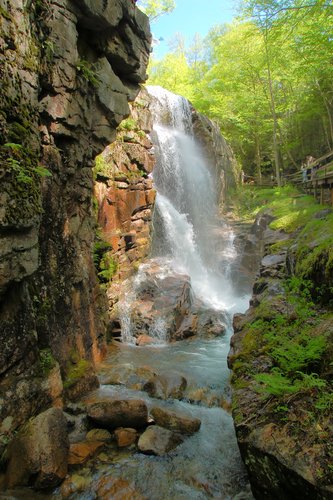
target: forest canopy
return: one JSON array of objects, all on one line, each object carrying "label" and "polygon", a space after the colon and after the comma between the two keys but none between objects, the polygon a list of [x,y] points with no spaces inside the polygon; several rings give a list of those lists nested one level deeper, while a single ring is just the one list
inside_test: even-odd
[{"label": "forest canopy", "polygon": [[197,34],[190,46],[186,47],[183,37],[178,33],[170,46],[170,51],[161,60],[151,59],[149,84],[162,86],[189,99],[197,109],[219,123],[222,133],[230,142],[243,168],[248,175],[254,175],[260,180],[262,176],[278,176],[297,170],[307,155],[318,157],[333,149],[333,5],[331,0],[245,0],[242,4],[239,15],[231,24],[214,26],[204,40]]}]

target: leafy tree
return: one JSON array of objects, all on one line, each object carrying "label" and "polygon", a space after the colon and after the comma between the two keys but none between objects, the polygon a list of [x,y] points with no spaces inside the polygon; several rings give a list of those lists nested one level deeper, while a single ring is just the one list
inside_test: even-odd
[{"label": "leafy tree", "polygon": [[164,14],[169,13],[175,8],[176,4],[174,0],[140,0],[137,5],[150,17],[151,21],[155,20],[159,17]]},{"label": "leafy tree", "polygon": [[281,171],[290,173],[298,167],[307,154],[319,156],[333,148],[333,68],[332,64],[333,24],[333,6],[326,0],[244,0],[241,16],[231,25],[215,26],[202,43],[197,35],[190,47],[185,48],[180,36],[169,52],[161,61],[152,61],[150,83],[159,84],[190,99],[199,110],[219,122],[222,132],[231,143],[246,173],[257,176],[258,180],[274,173],[278,183]]}]

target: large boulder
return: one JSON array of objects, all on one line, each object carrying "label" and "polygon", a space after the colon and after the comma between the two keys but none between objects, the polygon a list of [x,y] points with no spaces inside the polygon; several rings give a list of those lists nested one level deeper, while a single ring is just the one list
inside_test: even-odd
[{"label": "large boulder", "polygon": [[139,450],[144,453],[148,454],[159,455],[159,456],[164,455],[178,446],[182,441],[181,435],[156,425],[148,427],[144,433],[140,437],[138,444]]},{"label": "large boulder", "polygon": [[155,421],[157,425],[171,430],[186,434],[192,434],[196,432],[200,429],[201,423],[200,419],[191,417],[188,415],[181,412],[177,412],[169,410],[164,408],[159,407],[155,407],[151,409],[151,414]]},{"label": "large boulder", "polygon": [[67,473],[67,464],[69,447],[69,443],[66,428],[66,420],[61,409],[57,408],[52,408],[40,414],[26,425],[23,430],[19,433],[10,446],[8,451],[9,461],[6,473],[6,484],[8,488],[31,484],[38,489],[51,488],[57,486],[65,477]]},{"label": "large boulder", "polygon": [[124,400],[112,399],[110,400],[98,402],[88,405],[87,412],[89,418],[95,423],[103,427],[110,428],[125,427],[129,427],[137,429],[147,426],[148,414],[147,406],[145,402],[141,400]]}]

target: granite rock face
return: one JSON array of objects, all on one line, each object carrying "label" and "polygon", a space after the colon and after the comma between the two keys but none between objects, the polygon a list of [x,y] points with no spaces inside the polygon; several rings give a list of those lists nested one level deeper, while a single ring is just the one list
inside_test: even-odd
[{"label": "granite rock face", "polygon": [[0,0],[2,23],[0,31],[1,71],[0,118],[1,156],[0,177],[0,319],[1,329],[0,352],[0,386],[1,398],[0,421],[7,416],[12,417],[9,434],[26,418],[46,407],[53,400],[41,387],[43,376],[41,349],[49,349],[49,354],[59,362],[63,379],[72,365],[79,365],[81,358],[93,363],[103,351],[105,327],[103,316],[106,306],[95,276],[92,249],[96,223],[92,200],[93,182],[92,166],[96,155],[115,139],[117,126],[129,113],[128,101],[133,100],[139,91],[139,83],[145,81],[151,40],[148,19],[130,0],[99,1],[81,0],[62,0],[42,2]]},{"label": "granite rock face", "polygon": [[149,97],[146,90],[142,89],[134,102],[130,104],[131,112],[130,118],[124,122],[118,127],[116,141],[107,147],[98,159],[95,169],[96,173],[95,196],[98,206],[98,223],[103,235],[103,240],[108,242],[111,246],[111,256],[117,266],[116,277],[121,280],[130,276],[136,269],[138,264],[148,255],[150,248],[151,220],[155,199],[155,192],[150,174],[155,164],[155,159],[152,149],[152,144],[148,136],[152,129],[152,120],[149,108]]}]

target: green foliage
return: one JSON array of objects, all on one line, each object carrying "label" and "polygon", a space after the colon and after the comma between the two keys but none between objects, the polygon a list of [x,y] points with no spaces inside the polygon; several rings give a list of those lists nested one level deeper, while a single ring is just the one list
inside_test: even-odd
[{"label": "green foliage", "polygon": [[77,63],[76,68],[77,70],[79,75],[81,76],[84,81],[88,82],[94,86],[94,87],[98,87],[98,86],[100,82],[94,66],[94,64],[93,64],[88,61],[84,60],[81,60]]},{"label": "green foliage", "polygon": [[8,11],[4,9],[4,8],[0,6],[0,16],[9,21],[12,21],[12,17],[8,12]]},{"label": "green foliage", "polygon": [[[316,390],[320,396],[318,398],[318,404],[324,409],[328,404],[324,394],[327,383],[319,374],[323,356],[327,353],[328,337],[325,332],[314,334],[314,327],[316,323],[316,313],[309,289],[310,283],[293,276],[285,285],[286,300],[290,307],[290,314],[281,313],[271,308],[270,317],[258,319],[249,325],[247,335],[251,338],[261,338],[261,348],[273,361],[274,365],[269,373],[258,373],[254,375],[254,379],[258,384],[255,389],[260,393],[278,397],[301,392]],[[247,344],[243,342],[243,349],[244,353],[248,352]],[[260,316],[260,310],[256,316]]]},{"label": "green foliage", "polygon": [[52,176],[52,173],[44,167],[40,165],[32,163],[34,160],[30,152],[20,144],[14,143],[7,143],[2,146],[2,151],[7,153],[5,163],[7,170],[10,174],[14,175],[17,181],[22,184],[32,184],[36,178]]},{"label": "green foliage", "polygon": [[117,263],[111,255],[105,255],[101,260],[99,264],[100,271],[98,272],[98,276],[101,282],[103,283],[107,283],[112,280],[112,278],[116,272],[118,267]]},{"label": "green foliage", "polygon": [[178,42],[161,61],[152,60],[149,83],[163,86],[190,99],[198,110],[217,120],[225,137],[229,140],[246,173],[258,178],[276,176],[276,162],[282,171],[289,173],[300,168],[301,161],[309,154],[319,156],[333,147],[333,132],[331,118],[333,112],[332,89],[333,70],[331,62],[333,9],[326,2],[297,2],[293,0],[286,2],[247,0],[242,3],[241,16],[230,25],[215,27],[201,45],[196,38],[188,48]]},{"label": "green foliage", "polygon": [[118,130],[125,131],[135,131],[139,129],[137,122],[133,118],[129,117],[121,122],[118,127]]},{"label": "green foliage", "polygon": [[170,13],[174,9],[176,5],[175,0],[140,0],[137,5],[145,12],[147,16],[149,16],[151,21],[155,20],[159,17],[164,14]]},{"label": "green foliage", "polygon": [[41,371],[43,375],[43,376],[47,376],[54,366],[55,366],[56,362],[49,348],[44,349],[40,350],[39,355],[39,360]]},{"label": "green foliage", "polygon": [[117,270],[118,266],[116,262],[110,252],[112,246],[107,242],[99,238],[95,241],[94,245],[93,254],[93,259],[95,266],[96,270],[100,283],[106,284],[112,280],[112,278]]},{"label": "green foliage", "polygon": [[42,42],[42,46],[44,53],[45,58],[47,62],[52,62],[55,54],[55,46],[53,42],[49,40],[46,40]]},{"label": "green foliage", "polygon": [[95,159],[94,174],[95,179],[97,175],[100,175],[104,177],[111,178],[113,174],[111,166],[107,162],[103,154],[97,155]]}]

